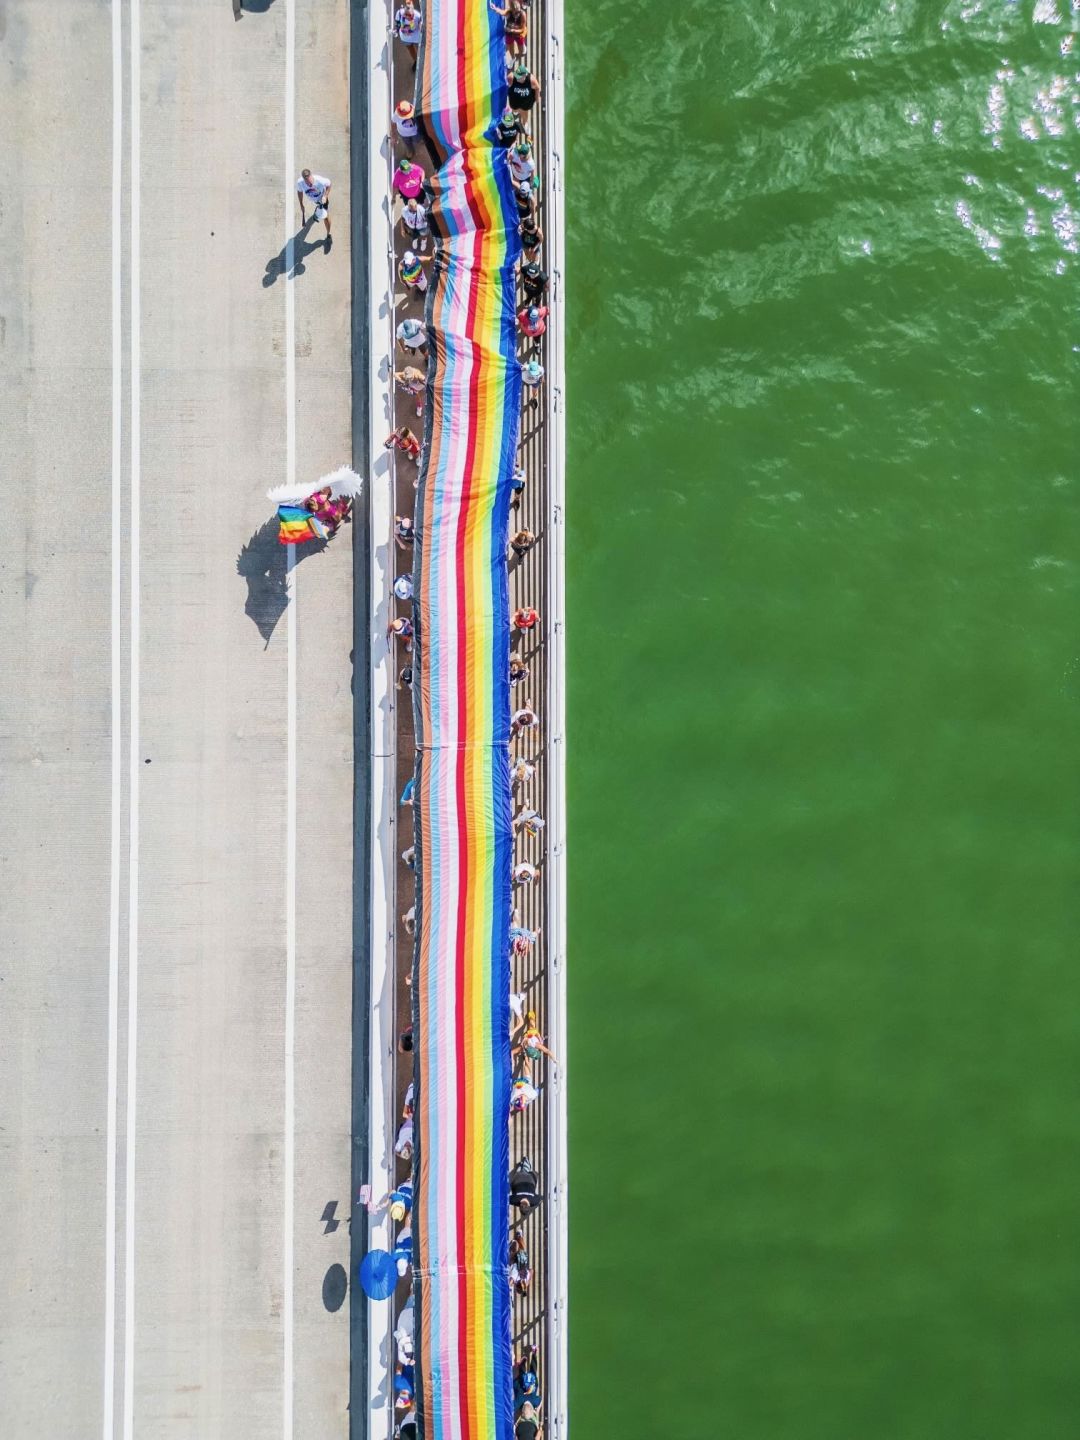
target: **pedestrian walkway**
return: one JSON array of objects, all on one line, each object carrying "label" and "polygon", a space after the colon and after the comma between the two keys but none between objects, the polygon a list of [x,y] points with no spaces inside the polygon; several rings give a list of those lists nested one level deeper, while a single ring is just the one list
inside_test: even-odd
[{"label": "pedestrian walkway", "polygon": [[[518,359],[542,367],[539,385],[524,386],[517,458],[520,486],[512,507],[508,539],[524,531],[516,551],[508,548],[510,613],[533,607],[539,614],[538,624],[512,632],[512,672],[523,672],[511,687],[511,710],[535,712],[537,723],[522,727],[511,742],[511,764],[514,768],[513,813],[531,812],[542,821],[549,811],[550,741],[544,702],[550,693],[548,616],[549,528],[548,336],[540,319],[541,334],[519,336]],[[528,814],[515,831],[514,863],[535,868],[536,880],[514,885],[517,937],[512,954],[511,990],[522,1019],[531,1011],[542,1034],[549,1014],[548,828]],[[428,362],[420,350],[406,355],[399,344],[392,363],[399,376],[392,403],[397,439],[391,450],[395,516],[399,517],[394,615],[406,620],[412,615],[403,578],[412,575],[413,557],[407,524],[414,519],[419,456],[411,440],[424,434],[424,395],[418,381]],[[529,1280],[514,1287],[512,1331],[516,1358],[536,1349],[529,1367],[537,1372],[548,1416],[557,1408],[545,1376],[552,1318],[548,1298],[550,1204],[522,1216],[512,1209],[507,1221],[510,1239],[517,1230],[527,1251]],[[409,812],[399,812],[399,855],[396,874],[396,1034],[399,1038],[394,1090],[400,1120],[413,1073],[410,1031],[412,1004],[410,980],[414,957],[413,909],[416,881]],[[542,1190],[553,1182],[549,1142],[553,1062],[541,1053],[533,1060],[522,1054],[514,1057],[518,1093],[528,1096],[530,1081],[539,1095],[509,1119],[511,1165],[527,1156],[538,1171]],[[393,191],[391,265],[395,287],[394,329],[410,317],[422,321],[431,242],[417,226],[416,206]],[[412,49],[395,38],[391,43],[393,78],[387,129],[392,138],[387,168],[388,189],[401,158],[413,158],[425,171],[431,167],[410,132],[416,80]],[[397,796],[408,797],[415,763],[413,708],[409,700],[412,658],[407,639],[392,639],[387,663],[393,666],[396,686]],[[526,118],[536,171],[535,215],[543,232],[548,200],[546,115],[542,95]],[[541,0],[530,7],[525,56],[530,75],[545,76],[546,7]],[[412,1160],[397,1158],[396,1182],[407,1179]],[[411,1293],[403,1282],[395,1300],[397,1314]],[[516,309],[526,306],[526,294],[519,280]],[[535,257],[546,271],[543,243]],[[535,303],[548,306],[545,293]]]}]

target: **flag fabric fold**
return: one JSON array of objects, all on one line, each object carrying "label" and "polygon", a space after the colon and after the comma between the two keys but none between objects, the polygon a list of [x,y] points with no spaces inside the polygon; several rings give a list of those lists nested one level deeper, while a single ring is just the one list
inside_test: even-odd
[{"label": "flag fabric fold", "polygon": [[514,266],[520,250],[508,152],[492,144],[493,124],[506,102],[503,25],[486,0],[429,0],[420,63],[416,108],[433,164],[429,218],[437,249],[425,312],[429,346],[426,422],[415,527],[415,631],[417,938],[413,989],[416,1078],[414,1220],[418,1420],[426,1440],[511,1440],[513,1429],[510,1289],[508,1282],[508,1120],[511,1084],[508,941],[511,900],[512,836],[509,765],[509,612],[505,544],[520,412],[521,381],[515,341]]}]

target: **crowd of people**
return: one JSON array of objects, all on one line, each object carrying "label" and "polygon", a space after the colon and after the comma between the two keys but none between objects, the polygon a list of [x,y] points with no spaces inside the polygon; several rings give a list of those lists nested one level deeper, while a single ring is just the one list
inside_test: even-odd
[{"label": "crowd of people", "polygon": [[[544,377],[543,344],[549,317],[539,200],[542,193],[532,115],[542,98],[541,83],[528,65],[528,0],[491,1],[491,10],[501,17],[506,43],[507,105],[493,120],[492,141],[508,149],[522,255],[518,265],[516,315],[525,406],[535,406]],[[396,273],[401,288],[395,336],[401,362],[392,379],[423,435],[428,347],[423,308],[437,254],[429,219],[434,193],[417,156],[420,133],[412,101],[401,98],[394,107],[390,129]],[[507,1286],[522,1304],[535,1285],[529,1245],[530,1219],[543,1205],[542,1178],[519,1138],[522,1114],[540,1097],[546,1068],[557,1063],[542,1031],[534,998],[527,1003],[528,983],[515,990],[515,975],[526,975],[542,929],[525,923],[518,903],[507,918],[507,954],[511,980],[507,1035],[513,1080],[508,1117],[512,1154],[519,1152],[508,1178],[509,1201]],[[541,720],[530,700],[517,700],[510,722],[510,783],[516,811],[513,820],[515,847],[511,878],[515,893],[539,881],[545,820],[531,800],[541,757],[534,746]],[[401,1276],[410,1275],[412,1236],[413,1085],[407,1085],[394,1149],[400,1178],[384,1203],[395,1227],[394,1252]],[[400,562],[393,593],[401,608],[389,623],[389,645],[398,651],[398,689],[413,685],[412,551],[416,537],[413,516],[396,513],[393,532]],[[396,1436],[409,1440],[416,1436],[413,1305],[411,1288],[394,1327]],[[542,1440],[544,1425],[537,1345],[530,1342],[514,1356],[514,1420],[516,1440]],[[425,19],[416,0],[403,0],[394,16],[396,78],[411,87]],[[395,426],[386,441],[414,491],[419,485],[423,440],[404,422]],[[541,617],[535,605],[523,602],[507,616],[508,631],[518,646],[540,630]],[[512,521],[506,539],[508,563],[520,563],[538,542],[533,530]],[[404,984],[410,986],[417,908],[413,902],[401,916]],[[513,691],[530,680],[531,656],[512,648],[508,678]],[[511,516],[519,512],[528,477],[521,463],[513,470]],[[413,1035],[411,1022],[400,1031],[397,1048],[401,1065],[411,1067]],[[400,853],[407,884],[415,876],[416,852],[412,843]],[[414,804],[415,780],[407,779],[399,801],[406,809]]]}]

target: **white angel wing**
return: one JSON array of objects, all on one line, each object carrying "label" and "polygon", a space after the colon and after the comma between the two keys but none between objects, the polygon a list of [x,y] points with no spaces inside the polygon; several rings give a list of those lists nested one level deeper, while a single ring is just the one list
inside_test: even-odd
[{"label": "white angel wing", "polygon": [[352,497],[359,495],[362,485],[362,479],[350,467],[344,466],[314,482],[298,485],[286,485],[275,487],[267,492],[268,497],[275,505],[290,504],[300,504],[318,491],[329,487],[333,498],[339,498],[345,495]]}]

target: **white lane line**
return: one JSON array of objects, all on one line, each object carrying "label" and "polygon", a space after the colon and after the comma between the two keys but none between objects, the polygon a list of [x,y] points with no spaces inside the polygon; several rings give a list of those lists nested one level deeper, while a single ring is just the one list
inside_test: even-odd
[{"label": "white lane line", "polygon": [[111,606],[111,796],[107,1098],[104,1362],[102,1440],[114,1440],[116,1269],[116,1214],[118,1041],[122,742],[121,729],[121,538],[122,406],[122,241],[121,237],[123,76],[121,11],[120,0],[112,0],[112,305],[111,328],[112,364]]},{"label": "white lane line", "polygon": [[[287,790],[285,886],[286,938],[284,1153],[283,1336],[283,1440],[293,1440],[294,1359],[293,1311],[294,1232],[295,1102],[296,872],[296,784],[297,762],[296,588],[295,547],[289,547],[287,629]],[[285,308],[286,414],[286,483],[294,485],[296,477],[296,437],[295,294],[292,277],[294,255],[291,243],[295,186],[294,151],[295,102],[295,17],[293,0],[285,0],[285,233],[286,249]]]},{"label": "white lane line", "polygon": [[136,1097],[138,959],[140,718],[140,476],[141,455],[140,234],[141,212],[140,183],[141,145],[140,124],[141,60],[140,0],[130,0],[130,331],[130,510],[130,609],[129,750],[128,961],[125,1222],[124,1387],[123,1440],[133,1440],[134,1425],[135,1195]]}]

